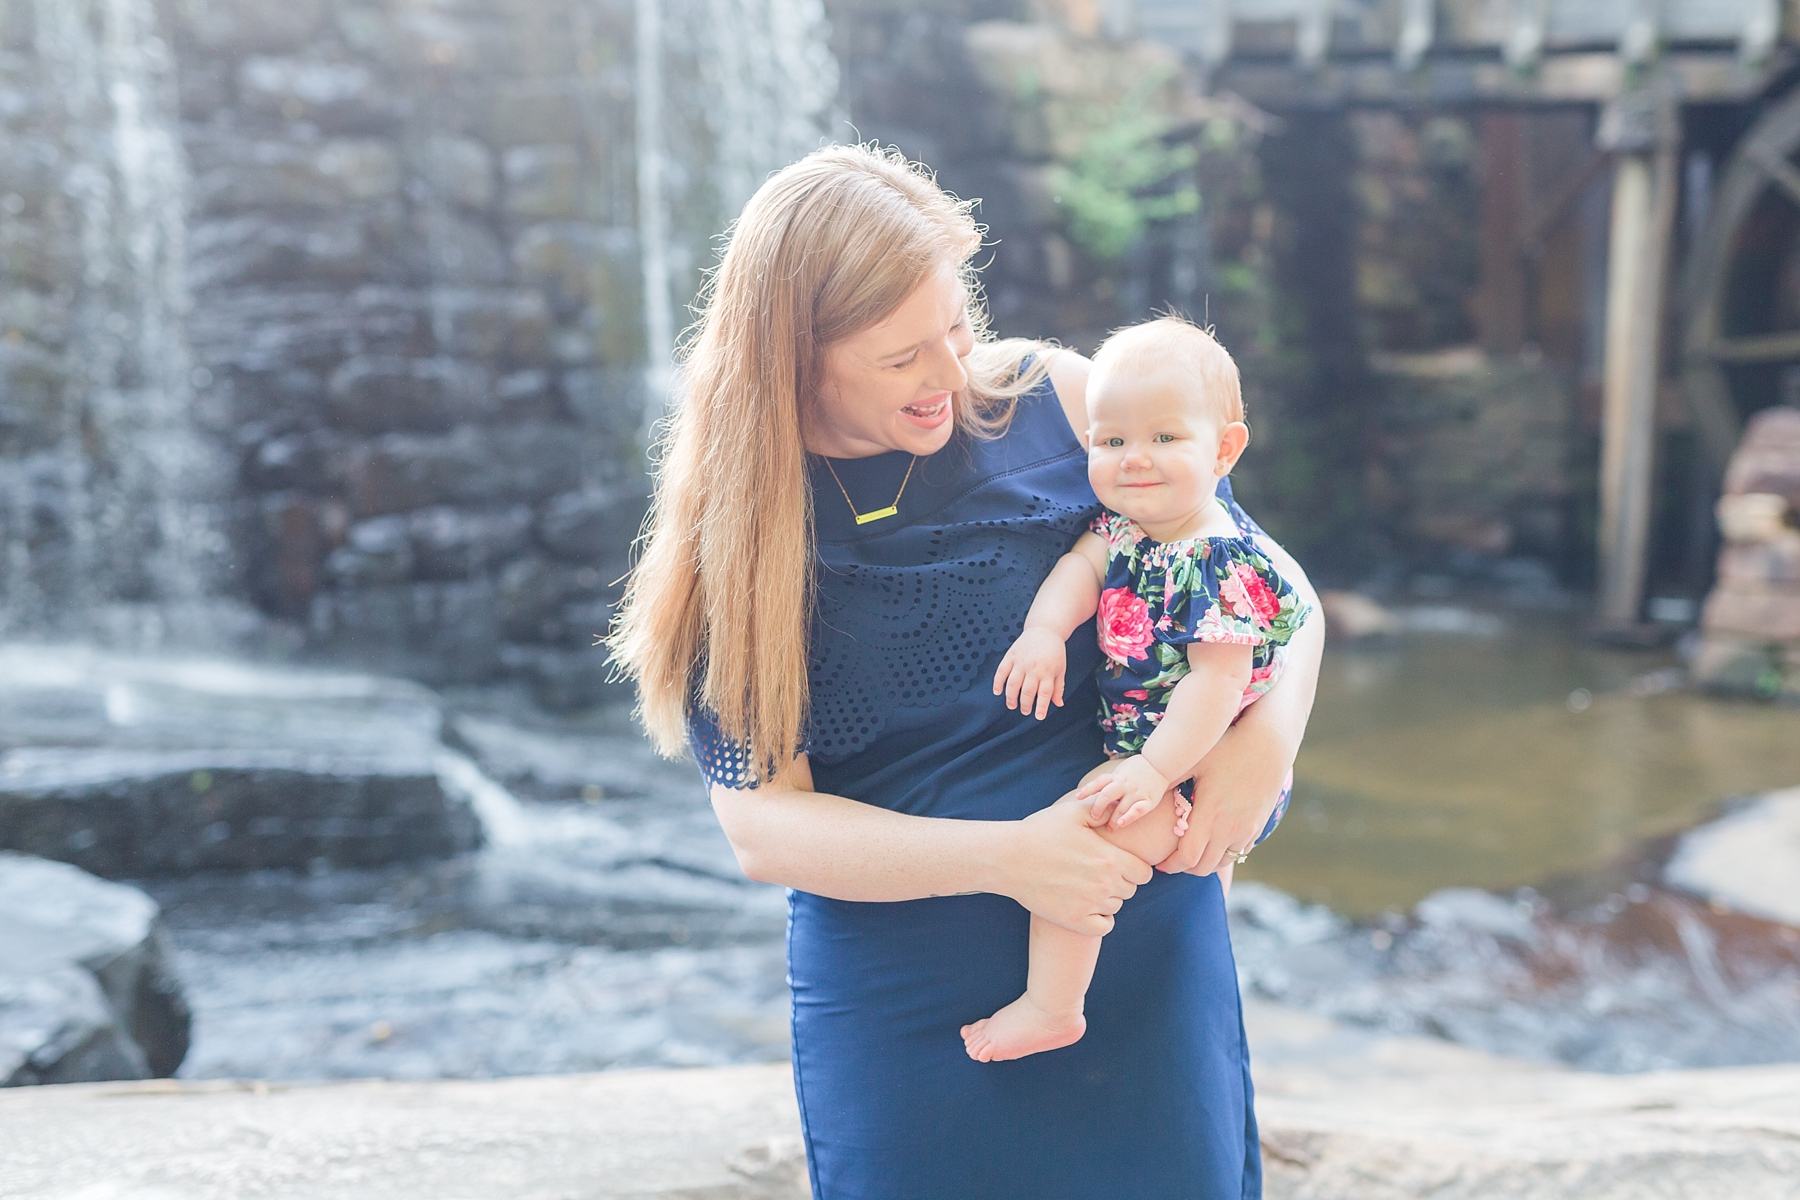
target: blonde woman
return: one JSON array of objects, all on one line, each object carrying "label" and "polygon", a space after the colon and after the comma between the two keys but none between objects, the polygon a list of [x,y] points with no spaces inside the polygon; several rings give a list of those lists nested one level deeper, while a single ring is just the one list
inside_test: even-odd
[{"label": "blonde woman", "polygon": [[[1155,1195],[1243,1198],[1260,1193],[1260,1164],[1236,982],[1215,868],[1264,828],[1305,729],[1323,637],[1315,621],[1295,635],[1284,677],[1202,760],[1189,828],[1168,860],[1149,865],[1088,826],[1083,806],[1054,804],[1104,757],[1095,712],[1093,632],[1070,639],[1067,703],[1043,720],[1023,719],[987,686],[1046,575],[1100,508],[1087,479],[1084,358],[1034,343],[987,341],[970,263],[981,239],[967,209],[898,157],[859,146],[823,149],[772,177],[743,210],[685,356],[683,398],[666,434],[649,532],[612,639],[616,659],[637,683],[646,728],[666,753],[690,744],[746,875],[789,887],[794,1070],[815,1200],[1128,1200]],[[971,1061],[957,1031],[1013,998],[1025,973],[1030,915],[1088,935],[1109,934],[1094,977],[1087,1036],[1068,1048],[1000,1064]],[[1315,602],[1303,571],[1235,510],[1305,600]]]}]

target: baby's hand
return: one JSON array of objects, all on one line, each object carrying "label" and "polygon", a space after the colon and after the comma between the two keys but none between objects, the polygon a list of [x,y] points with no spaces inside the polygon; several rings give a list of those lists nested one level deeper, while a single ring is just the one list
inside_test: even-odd
[{"label": "baby's hand", "polygon": [[1062,707],[1066,661],[1066,645],[1051,632],[1040,628],[1027,627],[1002,658],[995,677],[993,691],[995,695],[1005,694],[1007,707],[1044,720],[1052,703]]},{"label": "baby's hand", "polygon": [[1079,800],[1091,798],[1090,824],[1097,826],[1110,823],[1113,829],[1122,829],[1154,810],[1173,785],[1139,754],[1120,760],[1110,775],[1100,776],[1083,785],[1076,795]]}]

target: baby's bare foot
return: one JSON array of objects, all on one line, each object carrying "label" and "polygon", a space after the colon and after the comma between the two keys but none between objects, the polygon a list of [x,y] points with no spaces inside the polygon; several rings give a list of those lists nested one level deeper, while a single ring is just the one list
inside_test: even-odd
[{"label": "baby's bare foot", "polygon": [[961,1029],[969,1056],[979,1062],[1004,1061],[1071,1045],[1082,1037],[1085,1031],[1085,1018],[1080,1012],[1059,1014],[1052,1013],[1035,1004],[1028,995],[1023,995],[991,1016]]}]

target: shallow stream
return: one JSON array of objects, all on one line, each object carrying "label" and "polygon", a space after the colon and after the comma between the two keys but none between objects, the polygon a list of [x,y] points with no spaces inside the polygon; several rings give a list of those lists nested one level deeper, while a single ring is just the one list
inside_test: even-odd
[{"label": "shallow stream", "polygon": [[[1413,621],[1416,632],[1383,646],[1332,651],[1298,778],[1293,814],[1246,868],[1231,902],[1240,973],[1250,993],[1372,1027],[1433,1034],[1498,1052],[1612,1071],[1800,1059],[1800,931],[1724,912],[1659,884],[1659,855],[1672,836],[1705,820],[1731,797],[1800,782],[1800,711],[1721,700],[1686,691],[1674,657],[1584,649],[1571,622],[1445,611]],[[780,891],[742,881],[689,765],[658,763],[619,713],[552,722],[500,693],[455,696],[454,737],[520,800],[487,849],[457,861],[315,875],[213,876],[146,884],[164,905],[198,1019],[186,1077],[476,1076],[779,1059],[787,1053]]]}]

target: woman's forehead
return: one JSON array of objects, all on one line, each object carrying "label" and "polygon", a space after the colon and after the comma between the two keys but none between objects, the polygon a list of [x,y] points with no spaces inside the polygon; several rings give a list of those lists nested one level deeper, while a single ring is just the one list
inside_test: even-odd
[{"label": "woman's forehead", "polygon": [[879,358],[906,352],[924,340],[938,336],[961,315],[967,303],[967,290],[954,264],[944,263],[933,271],[887,317],[844,339],[845,343],[868,357]]}]

